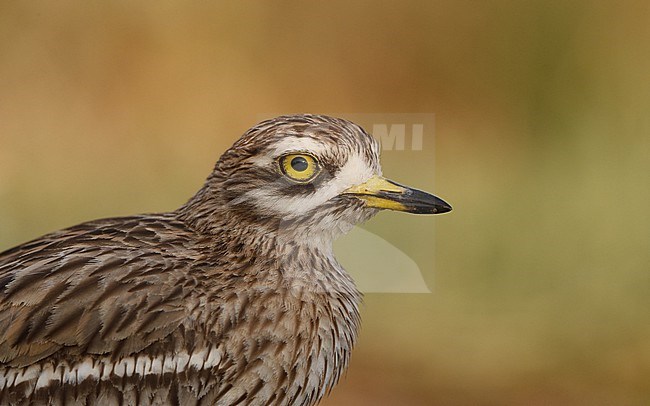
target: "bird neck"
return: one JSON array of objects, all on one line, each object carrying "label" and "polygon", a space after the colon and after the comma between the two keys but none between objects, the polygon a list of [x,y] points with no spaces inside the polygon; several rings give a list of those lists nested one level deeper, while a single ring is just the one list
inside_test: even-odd
[{"label": "bird neck", "polygon": [[353,280],[335,259],[332,246],[335,236],[347,230],[329,231],[326,226],[327,222],[322,219],[300,220],[290,220],[256,216],[240,207],[229,205],[219,200],[220,196],[207,186],[175,213],[178,218],[209,241],[210,252],[230,264],[246,264],[247,269],[263,269],[265,277],[275,274],[277,279],[297,290],[310,294],[343,297],[356,313],[356,306],[360,299],[360,295]]},{"label": "bird neck", "polygon": [[254,211],[244,206],[233,205],[226,201],[221,193],[213,187],[211,182],[207,182],[205,186],[184,205],[175,212],[178,219],[182,221],[198,233],[213,241],[217,245],[230,248],[229,252],[239,252],[244,255],[271,257],[284,256],[297,249],[303,251],[310,251],[319,256],[333,259],[332,246],[336,233],[322,231],[316,222],[283,219],[277,217],[256,215]]}]

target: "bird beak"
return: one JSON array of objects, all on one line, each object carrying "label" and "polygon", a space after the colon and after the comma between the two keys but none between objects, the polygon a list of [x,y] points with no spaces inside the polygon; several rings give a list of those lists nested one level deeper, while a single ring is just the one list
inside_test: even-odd
[{"label": "bird beak", "polygon": [[378,176],[374,176],[364,183],[347,189],[344,194],[355,196],[365,202],[367,207],[400,211],[418,214],[438,214],[448,212],[452,210],[451,206],[441,199],[431,194],[415,189],[398,184],[394,182]]}]

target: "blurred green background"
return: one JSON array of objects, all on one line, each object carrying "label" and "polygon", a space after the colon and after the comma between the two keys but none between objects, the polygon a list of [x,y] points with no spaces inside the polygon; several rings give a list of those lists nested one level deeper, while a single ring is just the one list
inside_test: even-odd
[{"label": "blurred green background", "polygon": [[222,151],[260,118],[274,113],[435,113],[435,139],[428,137],[421,152],[388,151],[383,156],[384,174],[402,182],[435,192],[455,206],[451,214],[427,218],[384,212],[364,226],[414,258],[433,294],[368,294],[363,309],[364,327],[347,374],[323,405],[650,405],[650,56],[650,4],[646,1],[543,1],[261,2],[91,2],[77,1],[0,1],[0,250],[47,232],[93,218],[175,209],[198,189]]}]

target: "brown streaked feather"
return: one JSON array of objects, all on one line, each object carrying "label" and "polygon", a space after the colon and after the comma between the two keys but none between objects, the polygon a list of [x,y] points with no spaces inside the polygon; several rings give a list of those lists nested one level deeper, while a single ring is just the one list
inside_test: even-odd
[{"label": "brown streaked feather", "polygon": [[[188,248],[186,252],[165,253],[157,251],[154,244],[163,239],[157,234],[173,232],[180,246],[190,246],[191,235],[179,224],[175,224],[164,217],[138,217],[93,222],[74,227],[66,231],[49,235],[36,242],[27,243],[24,249],[17,248],[0,256],[0,274],[6,282],[0,298],[0,361],[15,366],[23,366],[32,363],[64,346],[84,347],[89,353],[102,354],[122,350],[114,356],[126,355],[139,350],[177,327],[186,316],[187,305],[182,302],[178,283],[185,278],[191,266],[191,258],[201,258],[195,247]],[[115,229],[120,224],[142,229],[146,227],[151,233],[140,233],[137,241],[129,228]],[[104,241],[104,246],[99,246],[97,241]],[[140,286],[148,289],[133,289]]]}]

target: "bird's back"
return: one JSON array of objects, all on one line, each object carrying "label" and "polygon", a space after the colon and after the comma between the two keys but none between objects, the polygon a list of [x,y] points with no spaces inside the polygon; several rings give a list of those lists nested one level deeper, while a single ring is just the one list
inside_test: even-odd
[{"label": "bird's back", "polygon": [[[206,371],[218,364],[218,355],[197,332],[191,316],[199,306],[199,295],[192,294],[202,283],[202,273],[190,271],[202,262],[200,239],[171,215],[150,215],[94,221],[48,235],[0,254],[0,403],[26,403],[25,399],[56,399],[69,402],[104,404],[90,400],[115,398],[134,403],[146,404],[161,396],[168,398],[182,396],[178,389],[162,382],[185,373],[189,388],[198,382],[192,382],[188,373]],[[156,381],[148,386],[166,389],[152,394],[133,387],[141,381]],[[196,391],[207,389],[199,384]]]}]

